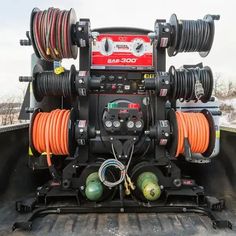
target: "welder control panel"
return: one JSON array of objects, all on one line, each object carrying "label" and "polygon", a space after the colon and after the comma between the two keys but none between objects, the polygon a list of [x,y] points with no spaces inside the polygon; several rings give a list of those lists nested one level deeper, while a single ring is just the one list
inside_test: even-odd
[{"label": "welder control panel", "polygon": [[117,34],[100,34],[97,39],[95,44],[93,44],[92,49],[92,69],[105,69],[110,67],[114,67],[122,69],[126,68],[130,68],[142,70],[145,68],[152,69],[153,67],[153,46],[151,45],[149,37],[147,35]]}]

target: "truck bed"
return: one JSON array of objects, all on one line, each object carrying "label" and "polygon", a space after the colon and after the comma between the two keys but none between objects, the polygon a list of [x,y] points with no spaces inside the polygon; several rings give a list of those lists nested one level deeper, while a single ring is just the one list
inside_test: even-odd
[{"label": "truck bed", "polygon": [[[210,164],[202,166],[186,166],[199,183],[203,185],[208,193],[214,195],[225,198],[227,209],[219,213],[222,219],[226,219],[231,221],[233,225],[233,229],[213,229],[211,220],[206,216],[192,213],[176,214],[134,213],[121,213],[117,214],[113,213],[93,214],[83,214],[49,215],[39,218],[34,221],[32,231],[28,232],[17,230],[12,233],[11,226],[16,221],[26,221],[28,214],[20,214],[15,211],[15,200],[34,191],[39,184],[44,181],[41,177],[39,173],[32,173],[27,166],[27,156],[26,152],[28,143],[27,134],[27,125],[6,129],[0,133],[0,150],[1,148],[0,177],[0,235],[84,235],[88,236],[91,235],[236,235],[236,197],[235,193],[236,189],[236,164],[235,153],[236,133],[231,130],[221,132],[222,142],[221,155]],[[198,174],[201,169],[201,175]]]},{"label": "truck bed", "polygon": [[[104,235],[180,235],[236,235],[236,227],[233,227],[233,230],[227,229],[213,229],[211,220],[206,216],[198,214],[172,214],[140,213],[121,213],[117,214],[105,213],[103,214],[78,214],[56,215],[49,215],[39,218],[34,221],[32,231],[25,234],[28,235],[43,235],[47,234],[54,235]],[[2,206],[0,210],[0,216],[1,220],[0,229],[0,235],[21,235],[26,233],[18,230],[13,232],[12,233],[11,228],[12,223],[16,221],[24,221],[27,217],[27,215],[19,215],[14,209],[14,202],[11,202]],[[233,222],[236,222],[236,200],[231,199],[231,202],[228,198],[228,205],[234,209],[234,211],[230,210],[221,212],[220,216]]]}]

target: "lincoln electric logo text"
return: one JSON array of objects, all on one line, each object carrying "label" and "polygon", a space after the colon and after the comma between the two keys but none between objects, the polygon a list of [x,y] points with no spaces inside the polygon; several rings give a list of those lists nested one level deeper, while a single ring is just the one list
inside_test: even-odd
[{"label": "lincoln electric logo text", "polygon": [[118,49],[119,50],[129,50],[129,49],[128,45],[124,44],[120,45],[116,45],[116,46]]},{"label": "lincoln electric logo text", "polygon": [[121,58],[119,59],[108,59],[107,62],[109,64],[125,63],[131,63],[129,64],[136,63],[137,59],[138,58]]}]

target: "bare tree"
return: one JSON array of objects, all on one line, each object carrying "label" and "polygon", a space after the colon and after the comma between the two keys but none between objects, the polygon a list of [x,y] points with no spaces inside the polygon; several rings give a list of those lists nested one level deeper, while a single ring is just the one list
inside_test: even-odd
[{"label": "bare tree", "polygon": [[9,97],[9,98],[4,101],[6,102],[1,103],[0,107],[1,125],[7,125],[15,123],[17,120],[17,115],[19,111],[20,102],[19,104],[17,97]]}]

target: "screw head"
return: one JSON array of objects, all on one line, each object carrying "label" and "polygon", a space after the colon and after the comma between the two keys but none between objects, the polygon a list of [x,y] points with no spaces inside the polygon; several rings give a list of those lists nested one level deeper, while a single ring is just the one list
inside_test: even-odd
[{"label": "screw head", "polygon": [[124,208],[120,208],[120,212],[124,212]]}]

